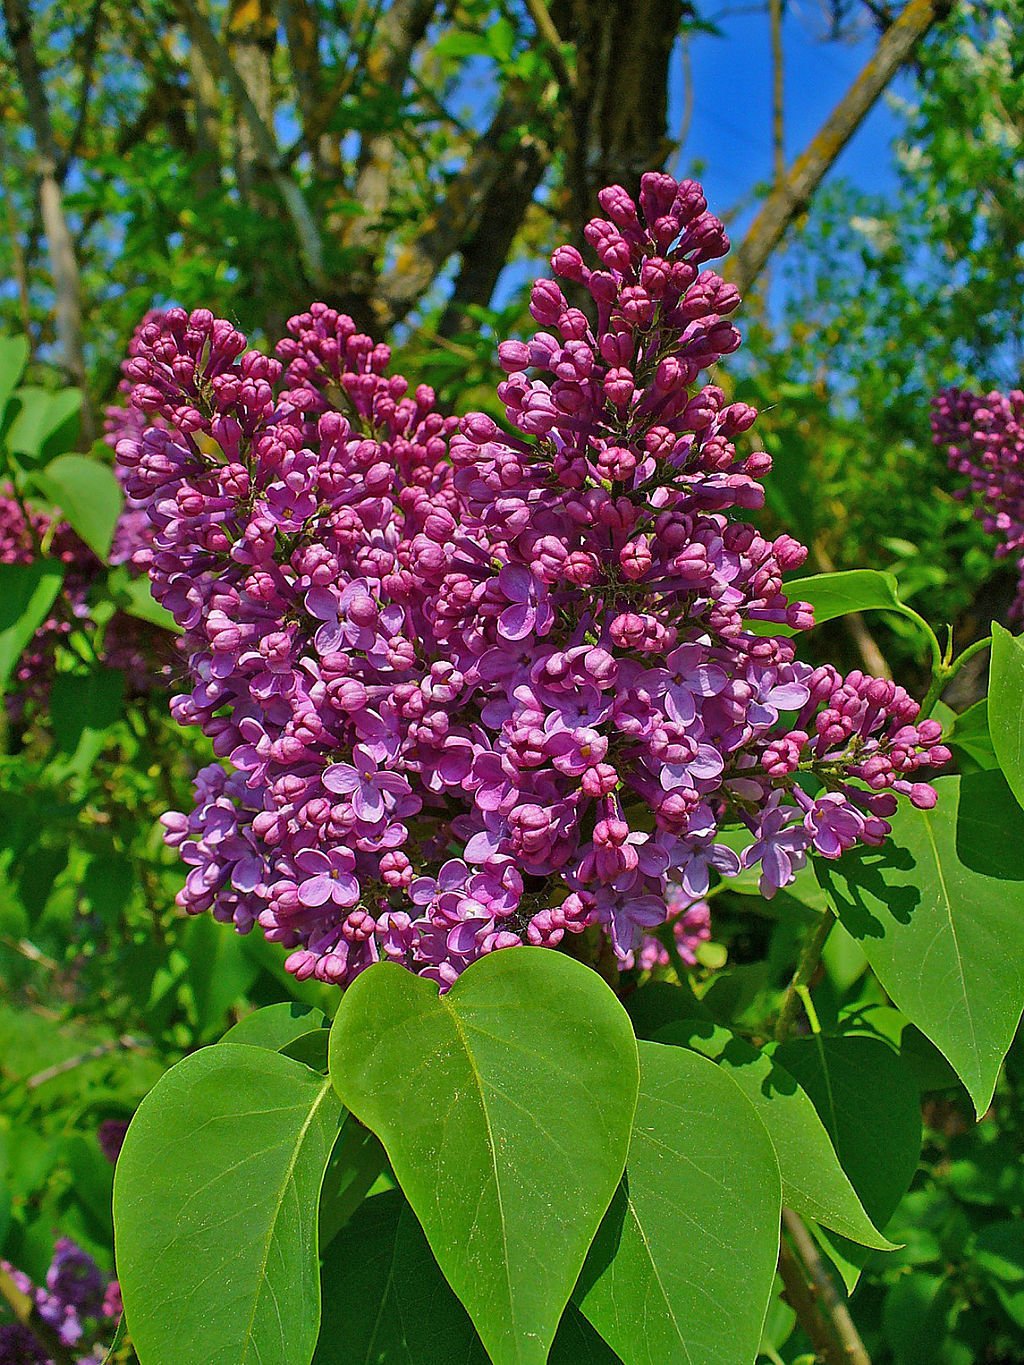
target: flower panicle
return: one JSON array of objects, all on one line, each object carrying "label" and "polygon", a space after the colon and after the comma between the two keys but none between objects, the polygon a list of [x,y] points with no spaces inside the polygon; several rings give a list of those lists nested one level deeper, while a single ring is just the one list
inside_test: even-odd
[{"label": "flower panicle", "polygon": [[761,505],[770,457],[735,445],[757,415],[701,375],[738,346],[736,290],[703,266],[729,247],[697,184],[649,174],[636,202],[620,187],[605,189],[585,236],[596,264],[564,245],[530,296],[536,335],[498,347],[507,429],[480,412],[456,419],[437,412],[433,393],[391,373],[389,352],[324,303],[292,319],[274,358],[249,349],[235,328],[204,310],[169,309],[140,326],[124,369],[140,424],[116,444],[128,494],[153,525],[147,563],[155,594],[180,624],[192,689],[171,703],[178,720],[203,727],[220,761],[199,773],[193,810],[165,816],[166,834],[189,868],[180,903],[285,945],[291,972],[345,985],[375,960],[394,960],[446,987],[479,955],[523,943],[552,946],[596,923],[605,930],[623,968],[644,962],[644,934],[705,895],[713,878],[757,866],[765,896],[790,882],[812,849],[831,858],[857,842],[881,843],[900,792],[920,806],[935,800],[918,771],[947,761],[939,729],[895,683],[801,664],[779,626],[802,630],[814,620],[808,604],[788,601],[782,579],[807,553],[790,535],[767,538],[741,516]]}]

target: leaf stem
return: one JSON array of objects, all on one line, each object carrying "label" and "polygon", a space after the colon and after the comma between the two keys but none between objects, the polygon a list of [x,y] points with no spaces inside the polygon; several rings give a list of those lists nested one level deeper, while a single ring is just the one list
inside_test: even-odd
[{"label": "leaf stem", "polygon": [[[836,919],[832,909],[826,908],[815,930],[803,948],[792,978],[786,989],[774,1032],[775,1040],[781,1042],[787,1038],[800,1007],[804,1003],[801,991],[806,992],[809,1001],[807,989],[819,965],[821,954]],[[812,1020],[813,1004],[807,1018]]]},{"label": "leaf stem", "polygon": [[808,988],[804,985],[798,985],[795,990],[803,1006],[813,1034],[821,1034],[821,1026]]},{"label": "leaf stem", "polygon": [[922,704],[918,719],[927,719],[945,688],[951,680],[964,666],[971,659],[981,651],[991,646],[992,638],[989,636],[972,644],[955,659],[947,663],[940,657],[937,663],[933,663],[933,675],[931,684]]}]

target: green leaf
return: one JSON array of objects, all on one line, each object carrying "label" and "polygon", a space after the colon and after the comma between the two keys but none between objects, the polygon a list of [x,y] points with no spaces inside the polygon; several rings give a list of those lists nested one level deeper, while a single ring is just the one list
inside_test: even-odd
[{"label": "green leaf", "polygon": [[[322,1275],[323,1323],[313,1365],[446,1365],[488,1365],[489,1359],[466,1312],[444,1278],[412,1210],[401,1192],[393,1189],[366,1200],[332,1244],[324,1260]],[[614,1365],[616,1358],[571,1303],[561,1322],[550,1356],[551,1365]]]},{"label": "green leaf", "polygon": [[129,615],[177,634],[183,633],[171,613],[153,598],[149,576],[131,577],[124,566],[118,566],[110,575],[109,584],[115,603],[119,609]]},{"label": "green leaf", "polygon": [[988,701],[991,740],[1001,770],[1018,802],[1024,807],[1024,640],[1015,637],[997,623],[993,622]]},{"label": "green leaf", "polygon": [[467,1313],[446,1282],[410,1206],[399,1190],[392,1190],[373,1196],[360,1206],[329,1247],[322,1269],[323,1319],[313,1365],[432,1365],[488,1365],[488,1359]]},{"label": "green leaf", "polygon": [[[813,607],[816,626],[851,613],[882,609],[895,611],[913,620],[924,629],[928,629],[915,612],[899,599],[897,579],[890,573],[867,569],[857,569],[831,573],[824,573],[786,582],[784,588],[788,600],[808,602]],[[792,635],[798,633],[790,627],[774,624],[762,627],[764,633]]]},{"label": "green leaf", "polygon": [[694,1052],[642,1041],[640,1094],[624,1178],[595,1239],[573,1297],[585,1315],[627,1365],[737,1365],[755,1358],[775,1275],[781,1206],[781,1183],[773,1146],[754,1108],[726,1072]]},{"label": "green leaf", "polygon": [[702,1005],[689,988],[673,984],[667,981],[651,980],[630,994],[623,1002],[630,1017],[637,1037],[654,1041],[659,1031],[667,1025],[686,1019],[710,1017]]},{"label": "green leaf", "polygon": [[[948,1338],[949,1320],[953,1301],[948,1282],[939,1276],[920,1272],[913,1272],[901,1277],[888,1292],[883,1308],[883,1323],[886,1339],[894,1354],[896,1365],[951,1365],[962,1357]],[[974,1360],[973,1353],[969,1353],[965,1359]]]},{"label": "green leaf", "polygon": [[468,968],[448,993],[439,998],[436,985],[393,964],[377,964],[361,974],[343,996],[332,1030],[329,1071],[345,1105],[379,1137],[446,1278],[468,1311],[495,1365],[542,1365],[592,1239],[623,1171],[638,1087],[637,1047],[627,1015],[600,976],[567,956],[538,948],[525,947],[486,956]]},{"label": "green leaf", "polygon": [[303,1365],[312,1358],[320,1315],[316,1208],[325,1167],[338,1130],[341,1108],[328,1083],[300,1064],[263,1048],[222,1043],[190,1055],[164,1075],[142,1103],[130,1127],[114,1175],[114,1214],[118,1272],[130,1335],[145,1365],[177,1365],[185,1359],[211,1365],[257,1365],[261,1360]]},{"label": "green leaf", "polygon": [[1024,1224],[1018,1219],[986,1225],[978,1234],[972,1259],[974,1264],[989,1284],[1007,1315],[1016,1326],[1024,1328]]},{"label": "green leaf", "polygon": [[27,565],[11,564],[0,565],[0,693],[4,690],[22,654],[35,632],[47,618],[63,583],[63,568],[58,562],[41,559]]},{"label": "green leaf", "polygon": [[[918,1087],[905,1064],[886,1042],[857,1034],[829,1038],[820,1034],[788,1041],[775,1049],[775,1056],[811,1098],[846,1175],[875,1226],[884,1228],[910,1183],[917,1166],[921,1144],[921,1124]],[[864,1247],[823,1230],[822,1238],[851,1288],[869,1253]]]},{"label": "green leaf", "polygon": [[22,336],[0,336],[0,425],[2,425],[7,406],[17,386],[26,365],[29,353],[28,340]]},{"label": "green leaf", "polygon": [[204,1040],[222,1032],[225,1015],[230,1008],[245,996],[258,974],[258,968],[243,948],[240,936],[227,931],[209,916],[202,915],[191,918],[182,936],[182,946],[189,960],[186,980],[191,989],[199,1035]]},{"label": "green leaf", "polygon": [[15,399],[19,406],[6,436],[6,443],[11,452],[25,458],[29,464],[37,464],[71,449],[77,440],[78,428],[78,416],[82,401],[81,391],[71,388],[55,392],[34,386],[23,386],[16,391]]},{"label": "green leaf", "polygon": [[85,673],[60,673],[55,675],[52,686],[50,713],[54,736],[60,750],[69,755],[80,755],[86,768],[105,746],[108,730],[124,717],[125,685],[124,673],[118,670],[98,666]]},{"label": "green leaf", "polygon": [[693,1019],[663,1028],[655,1040],[692,1049],[723,1067],[756,1109],[772,1140],[782,1177],[783,1202],[797,1212],[861,1244],[886,1251],[894,1246],[874,1228],[839,1162],[830,1139],[810,1099],[776,1058],[754,1047],[721,1026]]},{"label": "green leaf", "polygon": [[67,454],[60,456],[32,475],[32,480],[46,498],[56,505],[72,528],[104,563],[108,559],[116,525],[123,505],[123,494],[117,479],[109,466],[89,457],[76,454]]},{"label": "green leaf", "polygon": [[253,1045],[279,1051],[312,1030],[326,1027],[327,1019],[323,1011],[313,1006],[297,1002],[280,1002],[251,1012],[230,1028],[223,1036],[220,1042]]},{"label": "green leaf", "polygon": [[387,1156],[378,1138],[351,1115],[347,1115],[328,1164],[321,1192],[319,1222],[321,1248],[327,1248],[353,1215],[379,1177],[387,1168]]},{"label": "green leaf", "polygon": [[880,849],[857,848],[833,864],[817,863],[818,873],[846,930],[861,944],[879,980],[897,1007],[941,1050],[966,1085],[979,1116],[988,1108],[1000,1066],[1024,1009],[1024,816],[998,771],[982,771],[962,777],[942,777],[934,783],[940,799],[933,811],[919,811],[904,804],[892,819],[893,836]]},{"label": "green leaf", "polygon": [[[945,740],[953,751],[962,773],[993,769],[999,766],[989,728],[988,711],[988,699],[984,698],[953,719]],[[935,713],[938,719],[938,705]]]}]

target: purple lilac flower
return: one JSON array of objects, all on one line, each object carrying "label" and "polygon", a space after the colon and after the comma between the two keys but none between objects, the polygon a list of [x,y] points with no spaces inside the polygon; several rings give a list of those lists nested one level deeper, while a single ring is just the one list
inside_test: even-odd
[{"label": "purple lilac flower", "polygon": [[[1018,588],[1010,613],[1012,620],[1024,620],[1024,391],[1017,389],[1005,394],[994,391],[982,396],[950,388],[937,395],[932,404],[932,426],[935,445],[945,448],[950,468],[967,477],[970,491],[977,496],[976,514],[987,532],[997,538],[997,558],[1013,557],[1018,571]],[[965,488],[957,496],[968,496]]]},{"label": "purple lilac flower", "polygon": [[122,1310],[118,1281],[106,1277],[90,1256],[68,1238],[59,1238],[55,1245],[53,1259],[47,1272],[45,1287],[36,1287],[29,1277],[8,1262],[0,1260],[0,1269],[9,1276],[20,1293],[29,1301],[30,1313],[25,1322],[0,1326],[0,1365],[49,1365],[50,1353],[34,1328],[34,1324],[55,1334],[63,1347],[74,1350],[79,1361],[102,1359],[105,1352],[100,1342],[111,1335]]},{"label": "purple lilac flower", "polygon": [[[522,943],[552,946],[596,923],[605,930],[622,965],[635,961],[650,931],[720,878],[759,864],[765,895],[788,883],[812,847],[825,856],[885,837],[898,794],[926,806],[935,794],[917,774],[948,760],[936,722],[918,720],[918,704],[892,682],[797,662],[790,637],[763,633],[768,624],[803,630],[814,621],[808,605],[786,600],[782,580],[807,554],[788,534],[769,539],[741,517],[761,505],[770,456],[736,449],[757,414],[700,376],[738,346],[736,289],[702,266],[729,247],[696,182],[643,176],[638,203],[615,185],[599,193],[602,214],[584,232],[593,259],[563,245],[530,296],[537,335],[498,346],[506,429],[479,412],[457,420],[437,413],[432,392],[389,372],[389,352],[323,303],[292,319],[274,358],[250,349],[237,329],[203,309],[151,315],[138,330],[124,369],[134,415],[116,449],[129,498],[151,521],[147,562],[154,591],[180,624],[191,689],[171,702],[175,717],[209,734],[219,761],[198,775],[193,810],[164,817],[189,872],[179,902],[282,944],[291,972],[345,985],[375,960],[392,959],[446,988],[479,955]],[[747,843],[734,852],[724,830],[741,830]]]}]

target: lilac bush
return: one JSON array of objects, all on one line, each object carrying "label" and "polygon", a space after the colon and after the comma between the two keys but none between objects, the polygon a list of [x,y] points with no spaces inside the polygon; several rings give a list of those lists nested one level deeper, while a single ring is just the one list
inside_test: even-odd
[{"label": "lilac bush", "polygon": [[103,1359],[107,1351],[96,1340],[111,1336],[122,1311],[118,1282],[104,1274],[91,1256],[70,1239],[61,1237],[57,1240],[43,1286],[36,1286],[29,1277],[6,1261],[0,1261],[0,1269],[11,1281],[15,1289],[30,1302],[30,1314],[26,1321],[0,1324],[0,1365],[45,1365],[51,1359],[44,1333],[51,1332],[61,1346],[74,1352],[81,1365]]},{"label": "lilac bush", "polygon": [[[1014,557],[1019,573],[1017,593],[1010,612],[1011,620],[1024,620],[1024,391],[1014,390],[1005,395],[995,391],[982,395],[950,388],[937,395],[932,404],[932,426],[935,444],[945,449],[951,469],[965,476],[977,498],[976,514],[987,532],[997,537],[997,558]],[[967,488],[957,495],[967,497]]]},{"label": "lilac bush", "polygon": [[[770,457],[736,448],[757,414],[699,377],[739,345],[736,290],[703,265],[729,246],[697,183],[648,174],[636,204],[621,187],[606,188],[585,234],[598,265],[563,245],[531,293],[536,335],[499,346],[507,430],[480,412],[457,419],[437,412],[432,391],[389,372],[390,352],[323,303],[292,319],[274,358],[255,351],[231,324],[202,309],[154,314],[140,327],[124,370],[138,422],[115,446],[132,508],[147,510],[153,538],[133,556],[181,627],[191,689],[171,702],[178,721],[203,728],[222,762],[199,772],[192,811],[166,815],[167,836],[190,868],[179,903],[287,946],[289,971],[344,985],[375,960],[394,960],[446,987],[478,956],[522,943],[552,946],[597,924],[623,967],[651,958],[646,933],[707,891],[711,878],[758,866],[765,897],[791,881],[812,850],[832,860],[856,843],[881,844],[900,793],[924,809],[936,799],[917,771],[947,762],[939,728],[895,682],[797,661],[791,639],[771,630],[812,625],[809,605],[786,600],[782,574],[804,563],[806,550],[787,534],[769,541],[741,516],[761,506]],[[740,854],[720,841],[725,826],[746,832]]]}]

